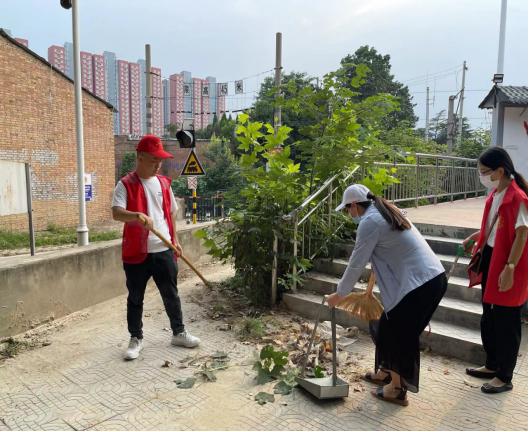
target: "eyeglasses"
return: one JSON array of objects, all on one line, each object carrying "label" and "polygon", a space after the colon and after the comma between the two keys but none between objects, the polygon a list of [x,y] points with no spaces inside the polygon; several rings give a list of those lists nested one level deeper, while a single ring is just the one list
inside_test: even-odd
[{"label": "eyeglasses", "polygon": [[488,175],[494,172],[495,170],[490,168],[483,171],[479,170],[480,175]]}]

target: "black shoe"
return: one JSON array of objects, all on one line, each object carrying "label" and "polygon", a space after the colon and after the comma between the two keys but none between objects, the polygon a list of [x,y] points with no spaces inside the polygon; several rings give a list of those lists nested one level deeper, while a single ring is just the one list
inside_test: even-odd
[{"label": "black shoe", "polygon": [[481,388],[481,391],[485,393],[491,394],[500,393],[507,391],[513,390],[513,386],[511,382],[510,382],[498,387],[496,386],[492,386],[491,384],[487,383],[483,384]]},{"label": "black shoe", "polygon": [[466,374],[477,378],[490,379],[494,378],[496,376],[496,372],[490,372],[482,371],[472,368],[466,368]]},{"label": "black shoe", "polygon": [[370,372],[367,372],[363,377],[364,380],[371,383],[375,384],[378,386],[382,386],[390,383],[392,379],[391,380],[391,375],[388,373],[384,379],[375,379]]}]

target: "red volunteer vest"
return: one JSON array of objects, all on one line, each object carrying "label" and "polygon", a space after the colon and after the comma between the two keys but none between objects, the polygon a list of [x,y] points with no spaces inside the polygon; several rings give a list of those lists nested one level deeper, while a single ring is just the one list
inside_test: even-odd
[{"label": "red volunteer vest", "polygon": [[[519,306],[525,303],[528,297],[528,248],[526,243],[523,253],[514,271],[514,279],[513,286],[508,292],[499,292],[499,277],[507,263],[515,237],[515,225],[520,205],[524,202],[527,207],[528,198],[522,189],[513,180],[507,189],[502,203],[499,208],[499,215],[496,224],[496,233],[483,302],[503,306]],[[480,248],[485,242],[486,227],[493,199],[494,190],[487,199],[483,216],[480,237],[476,248]]]},{"label": "red volunteer vest", "polygon": [[[129,264],[138,264],[143,262],[146,258],[148,253],[147,242],[149,231],[138,221],[134,221],[125,223],[123,232],[122,251],[122,261]],[[136,172],[132,172],[122,178],[121,180],[125,187],[127,192],[127,210],[135,212],[141,212],[148,215],[147,201],[144,189],[139,177]],[[171,199],[170,195],[171,191],[171,179],[163,176],[156,175],[161,185],[163,202],[162,206],[165,219],[168,225],[171,240],[174,244],[174,237],[173,226],[171,218]]]}]

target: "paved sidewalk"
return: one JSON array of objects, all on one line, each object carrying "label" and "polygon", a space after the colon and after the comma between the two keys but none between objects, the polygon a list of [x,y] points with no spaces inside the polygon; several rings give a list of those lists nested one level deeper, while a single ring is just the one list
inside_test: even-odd
[{"label": "paved sidewalk", "polygon": [[474,228],[479,231],[485,203],[485,197],[479,197],[477,198],[469,198],[465,200],[457,200],[453,202],[449,202],[433,205],[421,206],[417,208],[406,208],[406,211],[411,221],[415,223],[426,223],[430,224]]},{"label": "paved sidewalk", "polygon": [[[238,341],[233,333],[219,330],[220,321],[207,320],[201,307],[186,300],[192,293],[203,289],[194,277],[179,283],[188,328],[204,340],[199,350],[170,347],[170,333],[164,330],[168,322],[157,291],[151,286],[146,297],[144,326],[145,330],[145,348],[137,361],[123,362],[122,355],[127,343],[125,316],[125,297],[119,297],[72,315],[54,329],[40,336],[52,344],[25,352],[0,364],[0,430],[40,429],[49,430],[213,430],[453,430],[527,430],[527,346],[525,342],[514,380],[514,391],[500,395],[486,396],[479,391],[480,381],[464,377],[464,363],[426,354],[422,356],[421,391],[417,394],[410,394],[410,407],[403,408],[375,400],[369,393],[370,385],[358,385],[344,401],[318,401],[297,389],[289,396],[276,396],[276,402],[260,406],[254,400],[254,395],[262,390],[269,390],[272,385],[256,386],[250,360],[254,348]],[[211,354],[218,350],[229,353],[231,366],[228,370],[217,372],[217,382],[201,383],[188,390],[178,389],[174,380],[191,376],[195,370],[178,368],[178,361],[195,354]],[[367,370],[373,363],[374,349],[368,337],[363,335],[351,348],[351,352]],[[232,270],[212,266],[205,273],[212,279],[227,276]],[[166,368],[161,365],[168,359],[174,366]]]}]

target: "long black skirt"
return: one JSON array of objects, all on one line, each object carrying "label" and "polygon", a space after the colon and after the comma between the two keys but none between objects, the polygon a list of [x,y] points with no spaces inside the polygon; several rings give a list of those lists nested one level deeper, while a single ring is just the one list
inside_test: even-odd
[{"label": "long black skirt", "polygon": [[426,327],[447,289],[447,279],[444,272],[433,279],[409,293],[389,312],[383,312],[379,321],[370,321],[370,332],[376,346],[375,359],[375,371],[381,369],[398,373],[401,377],[401,385],[412,392],[418,392],[419,386],[420,359],[419,338]]}]

